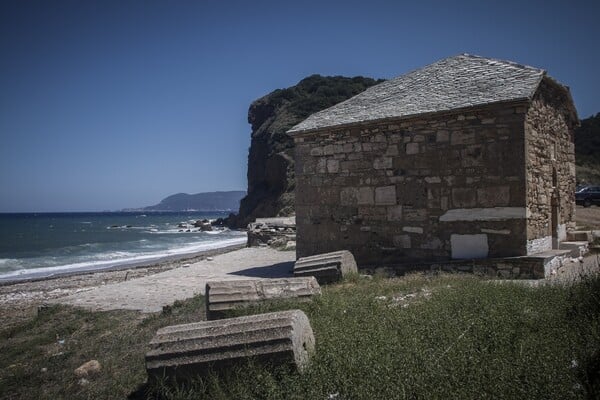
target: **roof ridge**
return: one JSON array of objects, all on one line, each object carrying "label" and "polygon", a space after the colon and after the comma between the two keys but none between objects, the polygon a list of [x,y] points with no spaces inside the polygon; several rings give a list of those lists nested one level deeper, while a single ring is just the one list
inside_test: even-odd
[{"label": "roof ridge", "polygon": [[509,61],[462,53],[457,55],[448,57],[408,72],[373,86],[355,96],[329,108],[313,114],[287,132],[308,131],[324,127],[390,118],[437,112],[509,101],[531,99],[541,82],[547,74],[545,70]]},{"label": "roof ridge", "polygon": [[[543,73],[547,73],[547,71],[541,68],[519,63],[513,61],[496,58],[483,56],[467,53],[462,53],[454,57],[462,56],[471,58],[484,60],[496,62],[522,69],[529,69],[533,70],[542,71]],[[451,58],[453,57],[448,57]]]}]

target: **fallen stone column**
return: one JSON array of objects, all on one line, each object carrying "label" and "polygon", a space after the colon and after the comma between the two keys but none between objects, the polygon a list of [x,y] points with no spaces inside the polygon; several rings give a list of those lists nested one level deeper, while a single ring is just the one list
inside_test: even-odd
[{"label": "fallen stone column", "polygon": [[158,331],[150,343],[150,349],[146,355],[146,367],[149,379],[164,379],[186,380],[211,371],[218,372],[250,358],[254,361],[276,365],[289,365],[300,370],[307,365],[310,355],[314,350],[315,342],[310,323],[306,315],[299,309],[271,313],[164,327]]},{"label": "fallen stone column", "polygon": [[301,258],[296,261],[294,268],[294,276],[314,276],[319,283],[325,283],[337,281],[347,274],[353,272],[357,272],[357,265],[352,253],[346,250],[327,253]]},{"label": "fallen stone column", "polygon": [[320,294],[320,287],[315,277],[307,277],[272,279],[248,280],[231,280],[207,282],[205,291],[206,313],[209,320],[216,319],[222,317],[225,311],[259,302],[268,300],[289,298],[308,299],[314,295]]}]

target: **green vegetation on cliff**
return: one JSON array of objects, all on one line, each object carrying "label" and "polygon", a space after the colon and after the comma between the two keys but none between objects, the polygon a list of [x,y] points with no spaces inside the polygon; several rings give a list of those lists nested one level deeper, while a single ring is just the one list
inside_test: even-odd
[{"label": "green vegetation on cliff", "polygon": [[591,183],[600,184],[600,112],[594,116],[581,120],[581,126],[575,131],[575,146],[576,156],[577,178],[578,183]]},{"label": "green vegetation on cliff", "polygon": [[293,126],[312,114],[341,102],[363,91],[369,87],[382,81],[363,77],[325,77],[318,75],[313,75],[304,79],[294,86],[284,89],[278,89],[252,103],[248,113],[248,121],[252,126],[252,136],[248,162],[248,194],[241,202],[239,214],[234,224],[242,227],[257,217],[285,216],[294,213],[294,178],[293,139],[285,133]]}]

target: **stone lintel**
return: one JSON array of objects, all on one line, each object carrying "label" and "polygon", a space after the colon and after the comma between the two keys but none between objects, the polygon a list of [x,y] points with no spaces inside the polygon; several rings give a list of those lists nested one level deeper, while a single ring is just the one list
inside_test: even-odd
[{"label": "stone lintel", "polygon": [[514,219],[524,219],[528,217],[528,210],[524,207],[495,207],[491,208],[462,208],[449,210],[438,219],[442,222],[463,221],[492,221]]},{"label": "stone lintel", "polygon": [[495,234],[503,235],[507,235],[511,234],[511,231],[507,229],[500,230],[488,229],[482,228],[481,231],[482,233]]}]

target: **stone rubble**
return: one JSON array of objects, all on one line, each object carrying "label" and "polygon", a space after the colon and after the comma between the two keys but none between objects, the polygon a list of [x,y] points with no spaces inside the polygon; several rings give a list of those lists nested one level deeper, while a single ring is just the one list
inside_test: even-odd
[{"label": "stone rubble", "polygon": [[[296,232],[296,226],[295,217],[280,217],[276,218],[257,218],[255,222],[250,223],[247,228],[248,232],[248,247],[252,247],[266,245],[277,248],[283,248],[290,249],[295,248]],[[294,242],[293,246],[290,242]]]}]

